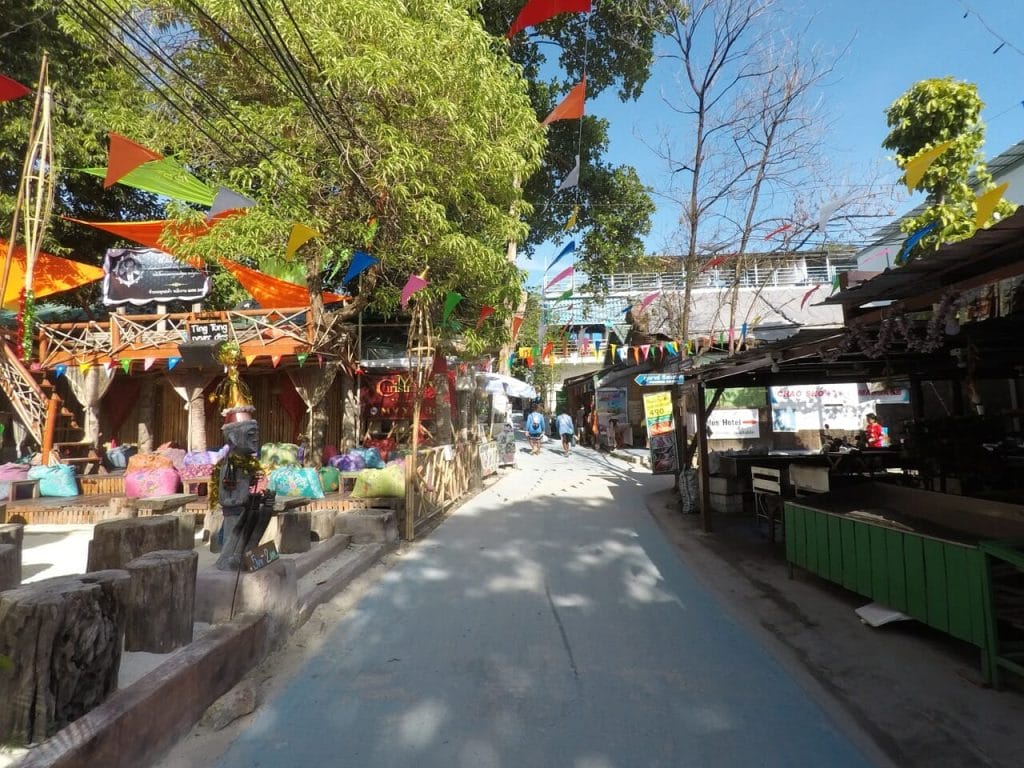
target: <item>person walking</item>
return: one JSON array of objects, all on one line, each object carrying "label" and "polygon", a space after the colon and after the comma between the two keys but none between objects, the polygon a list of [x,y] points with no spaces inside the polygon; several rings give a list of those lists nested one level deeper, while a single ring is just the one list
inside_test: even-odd
[{"label": "person walking", "polygon": [[530,446],[532,455],[535,455],[539,453],[543,436],[547,429],[547,423],[539,404],[534,406],[532,413],[527,417],[525,427],[527,432],[528,442]]},{"label": "person walking", "polygon": [[556,417],[556,423],[559,434],[561,438],[563,453],[567,457],[569,454],[571,443],[575,431],[573,421],[567,412],[564,411]]}]

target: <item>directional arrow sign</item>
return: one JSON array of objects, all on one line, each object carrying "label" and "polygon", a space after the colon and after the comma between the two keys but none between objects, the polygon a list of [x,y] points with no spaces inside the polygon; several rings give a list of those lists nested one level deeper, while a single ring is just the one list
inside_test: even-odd
[{"label": "directional arrow sign", "polygon": [[637,375],[634,380],[640,386],[666,386],[679,385],[683,384],[685,380],[685,376],[681,374],[655,373]]}]

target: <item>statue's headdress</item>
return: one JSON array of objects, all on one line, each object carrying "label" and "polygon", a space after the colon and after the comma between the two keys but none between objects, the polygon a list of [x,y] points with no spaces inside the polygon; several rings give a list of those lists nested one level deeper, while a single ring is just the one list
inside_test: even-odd
[{"label": "statue's headdress", "polygon": [[224,364],[227,371],[225,379],[217,388],[216,397],[220,405],[225,425],[246,421],[253,420],[256,409],[252,404],[252,396],[246,384],[241,380],[238,369],[238,365],[240,361],[240,351],[237,343],[230,342],[221,346],[217,353],[218,360]]}]

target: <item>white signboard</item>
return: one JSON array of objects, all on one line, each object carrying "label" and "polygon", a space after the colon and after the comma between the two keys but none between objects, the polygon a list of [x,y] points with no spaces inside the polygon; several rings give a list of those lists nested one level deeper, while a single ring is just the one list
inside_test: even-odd
[{"label": "white signboard", "polygon": [[709,416],[707,422],[709,433],[709,439],[737,439],[756,438],[760,437],[758,414],[757,409],[728,409],[716,408]]},{"label": "white signboard", "polygon": [[772,409],[773,432],[819,431],[824,429],[856,431],[863,428],[866,414],[879,404],[909,403],[909,391],[904,387],[886,387],[876,383],[807,385],[770,387],[770,397]]}]

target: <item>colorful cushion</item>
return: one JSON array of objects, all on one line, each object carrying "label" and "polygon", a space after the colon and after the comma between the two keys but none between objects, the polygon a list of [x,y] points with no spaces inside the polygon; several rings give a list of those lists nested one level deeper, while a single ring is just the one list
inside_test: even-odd
[{"label": "colorful cushion", "polygon": [[349,472],[358,471],[365,468],[365,462],[361,453],[351,451],[351,452],[333,457],[330,461],[330,465],[342,471]]},{"label": "colorful cushion", "polygon": [[316,469],[303,467],[279,467],[271,471],[267,483],[267,488],[282,497],[301,497],[313,499],[321,499],[325,497]]},{"label": "colorful cushion", "polygon": [[340,484],[340,473],[338,469],[329,466],[320,468],[318,472],[322,488],[325,493],[333,493],[338,491]]},{"label": "colorful cushion", "polygon": [[124,489],[126,498],[149,498],[174,494],[179,492],[180,480],[178,472],[172,467],[159,467],[150,469],[130,470],[125,474]]},{"label": "colorful cushion", "polygon": [[261,446],[260,455],[260,462],[267,471],[272,470],[278,467],[296,466],[300,464],[298,456],[299,450],[297,445],[290,443],[265,443]]},{"label": "colorful cushion", "polygon": [[42,497],[71,497],[79,495],[79,490],[74,470],[70,465],[58,464],[32,466],[27,473],[27,478],[39,480],[39,492]]},{"label": "colorful cushion", "polygon": [[169,447],[161,447],[156,453],[170,460],[171,464],[176,470],[180,471],[184,465],[184,459],[187,453],[184,449]]},{"label": "colorful cushion", "polygon": [[23,480],[28,478],[29,466],[25,464],[11,463],[0,465],[0,481]]},{"label": "colorful cushion", "polygon": [[211,451],[193,451],[185,454],[183,461],[183,466],[187,467],[195,465],[202,466],[210,466],[218,462],[220,456],[219,452]]},{"label": "colorful cushion", "polygon": [[380,451],[375,447],[369,447],[371,448],[357,449],[353,451],[362,455],[366,467],[374,469],[384,469],[385,463],[381,456]]},{"label": "colorful cushion", "polygon": [[354,488],[351,495],[354,498],[380,498],[384,497],[397,498],[405,497],[404,469],[397,465],[382,469],[365,469],[357,476]]},{"label": "colorful cushion", "polygon": [[141,453],[130,457],[127,463],[127,469],[129,472],[149,469],[164,468],[168,468],[173,469],[173,462],[169,457],[156,453]]},{"label": "colorful cushion", "polygon": [[180,473],[181,480],[191,480],[203,478],[203,479],[211,477],[213,472],[214,466],[213,462],[208,464],[185,464]]}]

